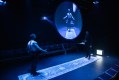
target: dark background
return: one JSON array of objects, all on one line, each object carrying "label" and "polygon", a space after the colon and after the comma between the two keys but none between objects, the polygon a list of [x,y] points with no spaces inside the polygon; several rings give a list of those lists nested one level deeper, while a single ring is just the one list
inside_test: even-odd
[{"label": "dark background", "polygon": [[[54,23],[54,18],[55,12],[57,8],[61,2],[66,1],[64,0],[6,0],[7,4],[4,6],[0,6],[0,49],[1,51],[6,50],[17,49],[21,48],[25,48],[27,43],[29,39],[29,34],[34,32],[35,33],[37,34],[37,40],[39,44],[47,44],[45,45],[52,43],[50,44],[58,43],[71,42],[68,40],[66,40],[60,36],[55,27],[46,21],[42,21],[41,18],[43,16],[48,16],[50,20],[52,20]],[[92,35],[93,39],[93,45],[95,49],[102,49],[108,53],[113,54],[118,54],[118,45],[119,41],[118,36],[118,11],[118,2],[117,4],[116,0],[99,0],[100,2],[96,7],[93,3],[92,4],[93,0],[70,0],[68,1],[72,1],[77,4],[78,8],[81,10],[83,22],[83,29],[80,35],[75,39],[73,41],[77,42],[81,42],[84,36],[84,32],[86,29],[90,29],[89,30]]]}]

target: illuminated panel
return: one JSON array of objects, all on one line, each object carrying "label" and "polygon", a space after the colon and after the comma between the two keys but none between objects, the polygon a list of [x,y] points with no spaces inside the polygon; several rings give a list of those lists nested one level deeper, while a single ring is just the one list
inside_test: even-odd
[{"label": "illuminated panel", "polygon": [[103,55],[103,50],[98,50],[96,51],[97,55]]}]

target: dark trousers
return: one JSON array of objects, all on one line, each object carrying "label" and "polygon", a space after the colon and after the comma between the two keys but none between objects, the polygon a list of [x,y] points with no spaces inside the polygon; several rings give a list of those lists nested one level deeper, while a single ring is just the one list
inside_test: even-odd
[{"label": "dark trousers", "polygon": [[91,54],[91,50],[89,46],[86,46],[86,56],[85,57],[89,59],[90,59],[91,55],[89,54]]},{"label": "dark trousers", "polygon": [[31,56],[32,60],[30,73],[33,74],[37,73],[36,72],[37,65],[39,58],[38,54],[40,53],[37,52],[32,52],[32,58]]}]

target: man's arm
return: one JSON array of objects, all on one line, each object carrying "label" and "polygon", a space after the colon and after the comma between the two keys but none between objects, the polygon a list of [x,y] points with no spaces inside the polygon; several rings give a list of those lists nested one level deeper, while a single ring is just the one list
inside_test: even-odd
[{"label": "man's arm", "polygon": [[45,52],[48,52],[40,47],[39,46],[37,43],[34,44],[38,50]]}]

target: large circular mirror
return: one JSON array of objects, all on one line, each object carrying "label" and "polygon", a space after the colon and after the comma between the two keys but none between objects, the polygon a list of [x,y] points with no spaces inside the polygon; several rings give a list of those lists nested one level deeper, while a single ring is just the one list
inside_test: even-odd
[{"label": "large circular mirror", "polygon": [[61,3],[58,7],[55,13],[55,24],[57,28],[57,32],[58,31],[60,35],[66,39],[73,39],[77,37],[81,32],[82,28],[82,18],[81,13],[76,4],[72,2],[68,1]]}]

